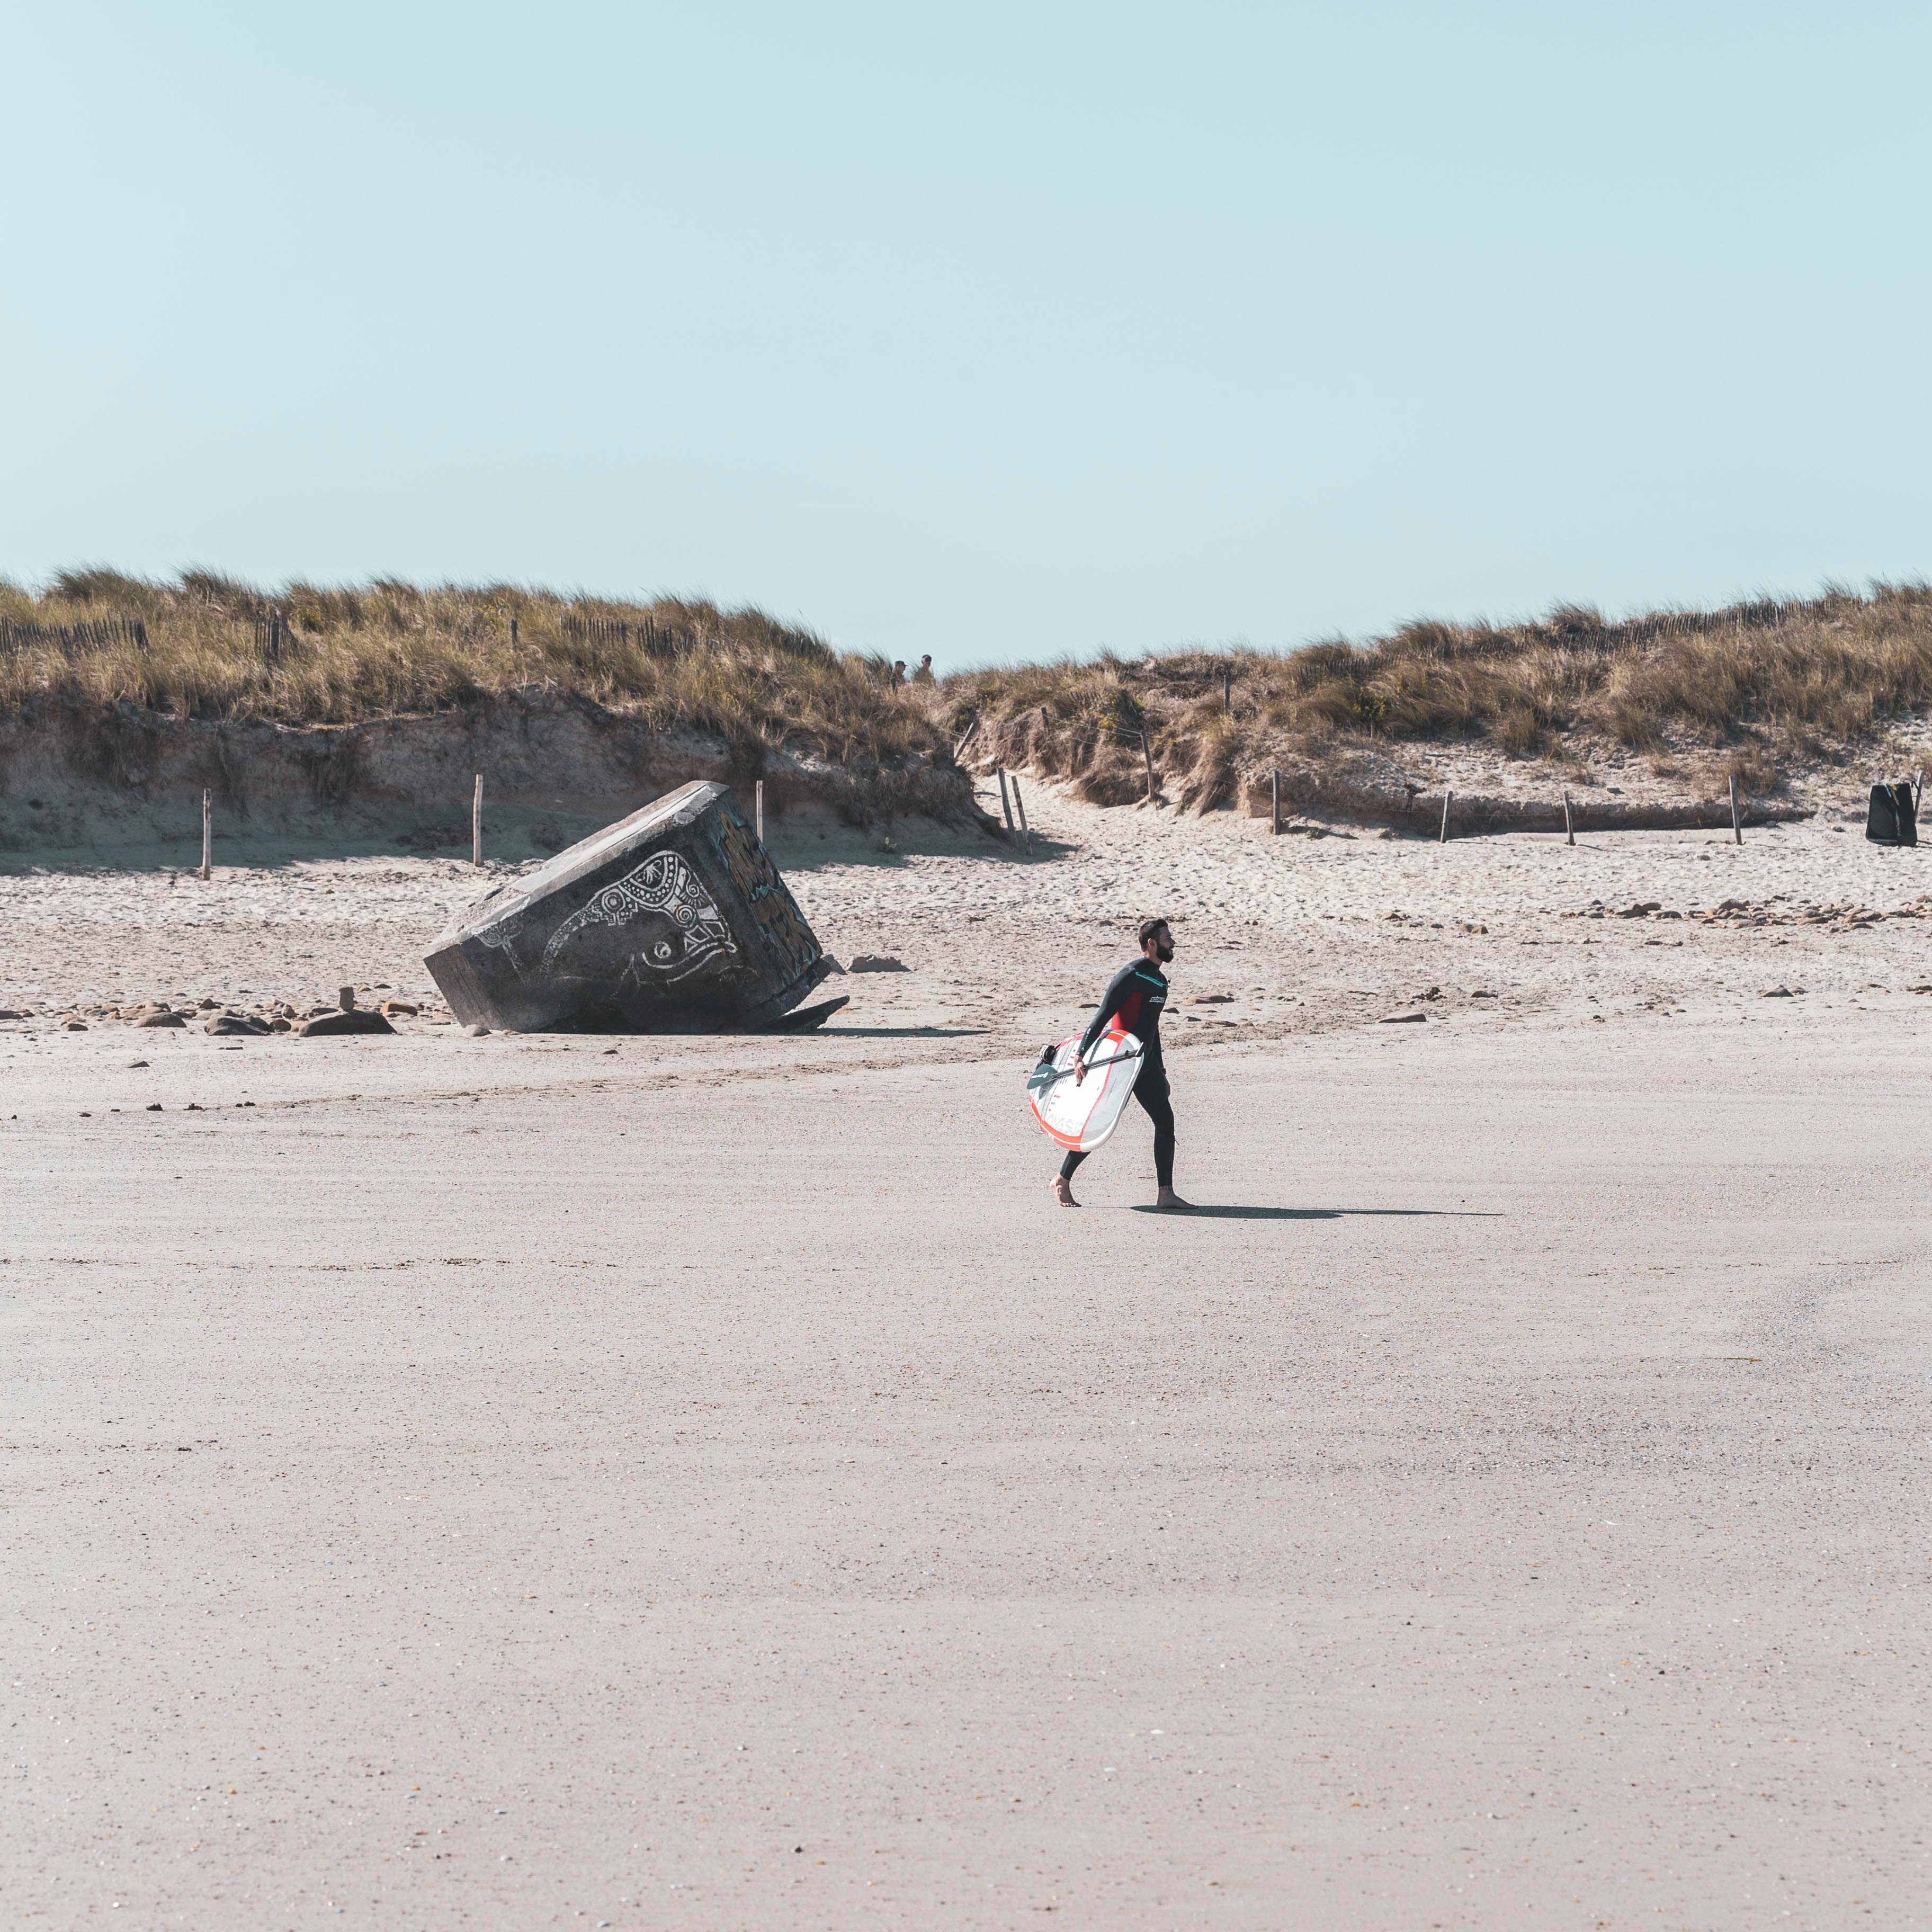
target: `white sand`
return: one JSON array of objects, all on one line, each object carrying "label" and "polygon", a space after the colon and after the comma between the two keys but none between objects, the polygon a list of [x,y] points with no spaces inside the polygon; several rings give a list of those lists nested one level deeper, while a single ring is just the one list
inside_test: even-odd
[{"label": "white sand", "polygon": [[[14,1788],[0,1885],[19,1923],[234,1926],[1034,1924],[1360,1927],[1910,1924],[1924,1915],[1925,1274],[1924,930],[1560,919],[1592,901],[1912,902],[1932,865],[1814,825],[1724,845],[1707,834],[1423,844],[1269,839],[1258,824],[1088,812],[1028,790],[1029,810],[1067,850],[1032,863],[955,850],[884,864],[780,850],[806,913],[836,952],[897,952],[914,973],[847,979],[844,1024],[800,1040],[482,1040],[409,1022],[399,1040],[248,1042],[37,1020],[1,1034]],[[1,999],[320,994],[346,978],[420,986],[419,948],[476,875],[437,862],[312,864],[169,886],[136,874],[0,878]],[[1175,1082],[1184,1188],[1222,1213],[1157,1219],[1139,1117],[1084,1170],[1082,1214],[1053,1210],[1018,1088],[1031,1049],[1073,1021],[1151,908],[1176,917]],[[1373,1024],[1434,985],[1426,1025]]]},{"label": "white sand", "polygon": [[[1742,847],[1712,832],[1586,834],[1572,849],[1558,836],[1516,836],[1438,844],[1357,830],[1322,838],[1269,837],[1265,823],[1221,813],[1202,819],[1082,806],[1028,781],[1036,852],[1030,862],[982,838],[900,827],[892,855],[875,838],[809,826],[773,832],[774,850],[820,938],[835,953],[896,952],[920,969],[917,982],[836,981],[832,990],[860,994],[850,1016],[917,1014],[1010,1027],[1018,1037],[1072,1022],[1142,917],[1157,910],[1174,917],[1190,988],[1236,992],[1244,1021],[1355,1020],[1364,994],[1387,1003],[1438,983],[1447,998],[1481,990],[1538,1010],[1747,998],[1799,971],[1812,998],[1846,997],[1873,980],[1918,982],[1918,926],[1878,927],[1848,944],[1786,926],[1743,935],[1674,925],[1572,922],[1557,914],[1654,901],[1678,912],[1736,900],[1903,908],[1932,888],[1932,847],[1902,852],[1868,844],[1852,814],[1750,832]],[[136,855],[98,872],[0,872],[1,1005],[195,997],[316,1000],[346,982],[410,997],[430,992],[421,952],[448,914],[514,870],[439,860],[297,858],[268,867],[219,866],[210,885]]]}]

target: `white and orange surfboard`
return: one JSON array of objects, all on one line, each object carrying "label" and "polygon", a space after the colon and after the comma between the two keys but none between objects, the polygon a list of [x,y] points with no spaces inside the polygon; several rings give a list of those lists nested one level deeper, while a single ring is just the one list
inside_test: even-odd
[{"label": "white and orange surfboard", "polygon": [[1114,1021],[1094,1042],[1084,1078],[1076,1084],[1071,1073],[1082,1034],[1072,1035],[1039,1062],[1028,1080],[1029,1105],[1036,1124],[1045,1134],[1063,1148],[1088,1154],[1100,1147],[1117,1126],[1142,1069],[1142,1042]]}]

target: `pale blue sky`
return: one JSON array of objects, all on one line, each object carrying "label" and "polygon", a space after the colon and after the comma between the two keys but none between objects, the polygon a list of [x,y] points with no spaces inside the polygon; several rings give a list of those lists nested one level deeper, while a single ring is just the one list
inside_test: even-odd
[{"label": "pale blue sky", "polygon": [[698,591],[804,619],[842,644],[955,665],[994,657],[1360,633],[1417,614],[1517,615],[1572,596],[1618,608],[1926,570],[1930,12],[1902,5],[758,6],[0,4],[0,570],[26,579],[82,560],[155,572],[200,561],[262,578],[517,578],[596,590]]}]

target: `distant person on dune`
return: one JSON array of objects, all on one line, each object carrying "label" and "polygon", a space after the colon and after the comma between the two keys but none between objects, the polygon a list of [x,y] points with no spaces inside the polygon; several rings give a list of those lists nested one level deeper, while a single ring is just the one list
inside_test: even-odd
[{"label": "distant person on dune", "polygon": [[[1159,1028],[1169,984],[1160,967],[1174,957],[1174,942],[1167,921],[1158,918],[1148,920],[1138,930],[1142,956],[1116,974],[1080,1042],[1072,1072],[1077,1087],[1086,1075],[1085,1056],[1114,1018],[1142,1042],[1143,1059],[1132,1094],[1154,1123],[1157,1208],[1185,1210],[1192,1205],[1178,1196],[1172,1185],[1176,1138],[1168,1083],[1165,1072]],[[1056,1199],[1064,1207],[1077,1207],[1070,1183],[1086,1154],[1070,1150],[1052,1184]]]},{"label": "distant person on dune", "polygon": [[927,686],[934,685],[936,680],[932,668],[932,661],[930,653],[921,656],[918,667],[911,675],[914,684]]}]

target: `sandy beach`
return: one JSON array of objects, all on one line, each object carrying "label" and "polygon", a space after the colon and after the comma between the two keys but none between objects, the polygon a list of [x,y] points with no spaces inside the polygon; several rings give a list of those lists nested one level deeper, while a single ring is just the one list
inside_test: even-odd
[{"label": "sandy beach", "polygon": [[[1808,1927],[1924,1920],[1928,1224],[1916,1121],[1930,1070],[1926,858],[1868,845],[1849,814],[1766,830],[1418,841],[1082,806],[1028,782],[1031,859],[971,833],[774,829],[774,852],[824,944],[906,966],[832,981],[852,1002],[823,1032],[791,1038],[471,1037],[426,1006],[391,1039],[232,1040],[126,1024],[106,1006],[425,996],[428,940],[497,875],[444,860],[243,850],[204,886],[172,852],[0,874],[0,1062],[14,1781],[0,1882],[22,1924],[689,1926]],[[1154,1216],[1149,1141],[1137,1113],[1081,1174],[1082,1213],[1055,1210],[1021,1084],[1038,1047],[1072,1029],[1150,912],[1175,922],[1169,1032],[1187,1217]]]},{"label": "sandy beach", "polygon": [[[1499,836],[1440,843],[1336,824],[1318,836],[1270,837],[1266,823],[1226,812],[1201,817],[1088,806],[1030,780],[1030,858],[980,833],[904,820],[885,835],[856,833],[813,816],[773,825],[770,843],[823,942],[842,961],[867,952],[902,957],[910,974],[834,982],[854,1000],[838,1031],[866,1022],[964,1024],[1026,1041],[1072,1024],[1150,910],[1172,916],[1183,948],[1177,1005],[1204,991],[1237,996],[1217,1019],[1245,1026],[1354,1024],[1438,984],[1444,1002],[1493,992],[1498,1012],[1725,1010],[1797,974],[1818,1003],[1903,989],[1932,974],[1916,923],[1932,874],[1921,854],[1867,844],[1858,809],[1752,831],[1739,846],[1726,831],[1633,832]],[[188,846],[117,852],[113,865],[10,860],[0,873],[0,915],[10,939],[0,1004],[55,1018],[94,1002],[287,1000],[305,1006],[353,982],[375,999],[434,996],[421,955],[448,916],[524,867],[385,854],[338,859],[287,842],[230,847],[206,885],[194,878]],[[1886,914],[1844,943],[1853,911]],[[982,781],[979,802],[998,815],[998,792]],[[1713,925],[1690,916],[1728,904],[1735,908]],[[1804,924],[1821,909],[1842,909],[1847,919]],[[1660,916],[1613,916],[1647,905]]]}]

